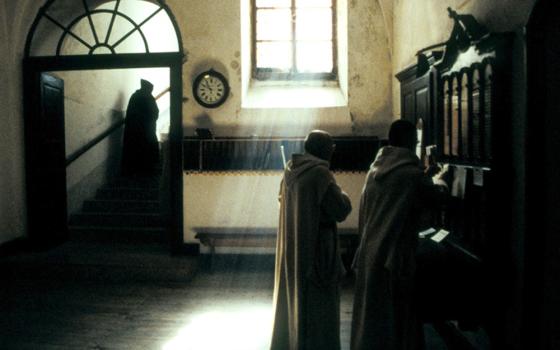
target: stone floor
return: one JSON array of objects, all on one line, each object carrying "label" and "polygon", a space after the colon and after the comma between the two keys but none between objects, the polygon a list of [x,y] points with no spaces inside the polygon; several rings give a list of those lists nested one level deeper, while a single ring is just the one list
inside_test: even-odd
[{"label": "stone floor", "polygon": [[[199,267],[197,259],[171,257],[158,247],[98,246],[70,243],[46,253],[27,254],[0,259],[0,349],[198,349],[260,350],[269,348],[273,273],[271,268],[222,268],[210,270]],[[343,349],[348,349],[351,316],[352,282],[347,280],[343,289],[341,307],[341,334]],[[427,331],[427,349],[447,349],[428,326]]]}]

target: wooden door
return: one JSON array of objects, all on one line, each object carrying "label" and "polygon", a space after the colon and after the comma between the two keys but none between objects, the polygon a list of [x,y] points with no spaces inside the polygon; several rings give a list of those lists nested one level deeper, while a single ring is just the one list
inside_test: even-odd
[{"label": "wooden door", "polygon": [[64,114],[64,81],[46,73],[42,73],[40,77],[36,109],[34,116],[33,139],[31,143],[30,157],[31,177],[28,182],[29,198],[29,211],[30,236],[34,242],[41,244],[53,244],[67,238],[67,219],[65,145]]}]

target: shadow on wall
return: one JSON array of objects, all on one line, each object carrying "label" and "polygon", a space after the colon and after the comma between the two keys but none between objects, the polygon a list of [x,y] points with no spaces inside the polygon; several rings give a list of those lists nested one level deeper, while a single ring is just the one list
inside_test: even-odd
[{"label": "shadow on wall", "polygon": [[[120,128],[114,132],[109,136],[107,158],[108,163],[105,169],[104,176],[104,182],[109,182],[120,174],[122,150],[123,133],[124,129],[124,123]],[[117,96],[110,111],[110,125],[114,125],[119,122],[124,121],[125,117],[125,110],[127,101],[126,97],[122,91],[120,91]]]},{"label": "shadow on wall", "polygon": [[[193,118],[194,122],[195,130],[200,128],[201,129],[208,129],[214,133],[215,131],[215,127],[216,127],[213,121],[207,113],[203,112]],[[191,136],[187,134],[187,135],[184,136]],[[194,132],[193,135],[191,135],[194,136]]]},{"label": "shadow on wall", "polygon": [[209,59],[198,63],[193,67],[191,75],[191,87],[198,75],[203,72],[212,69],[221,73],[225,75],[228,80],[229,78],[228,74],[228,69],[222,62],[213,59]]},{"label": "shadow on wall", "polygon": [[[120,173],[124,124],[116,129],[105,139],[91,149],[75,162],[71,164],[67,170],[73,176],[81,176],[79,181],[67,189],[68,211],[68,216],[81,210],[82,203],[87,199],[93,198],[97,190],[106,184],[111,182],[118,177]],[[111,109],[110,112],[110,120],[112,125],[124,120],[124,111]],[[98,164],[85,173],[79,175],[80,171],[78,170],[80,167],[87,168],[91,162]]]},{"label": "shadow on wall", "polygon": [[125,110],[127,101],[126,102],[126,97],[125,97],[123,92],[121,91],[120,91],[111,109],[114,111],[121,111]]},{"label": "shadow on wall", "polygon": [[[124,128],[124,123],[122,126],[109,137],[108,151],[108,155],[109,163],[106,169],[105,176],[106,179],[109,180],[119,175],[120,173],[120,168],[122,152],[122,140]],[[123,121],[125,116],[123,111],[115,110],[113,109],[111,112],[111,125]]]}]

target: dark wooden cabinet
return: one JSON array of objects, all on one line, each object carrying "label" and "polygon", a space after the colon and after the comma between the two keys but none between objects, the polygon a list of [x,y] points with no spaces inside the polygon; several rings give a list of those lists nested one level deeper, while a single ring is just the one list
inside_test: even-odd
[{"label": "dark wooden cabinet", "polygon": [[441,58],[441,52],[435,52],[423,60],[418,64],[413,65],[398,73],[396,77],[399,81],[401,85],[401,118],[409,121],[418,126],[420,126],[418,122],[421,118],[422,136],[422,146],[424,147],[435,144],[435,139],[437,127],[436,120],[436,107],[437,77],[436,72],[432,67],[436,60]]}]

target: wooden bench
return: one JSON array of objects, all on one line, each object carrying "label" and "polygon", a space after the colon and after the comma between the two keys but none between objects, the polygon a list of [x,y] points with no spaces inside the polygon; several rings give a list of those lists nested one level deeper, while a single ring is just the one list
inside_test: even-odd
[{"label": "wooden bench", "polygon": [[[200,240],[201,245],[209,247],[211,265],[216,251],[216,247],[255,248],[276,248],[277,228],[235,228],[213,227],[200,227],[193,230],[196,231],[195,238]],[[338,228],[339,240],[343,261],[347,269],[350,268],[353,256],[359,242],[357,231],[355,228]]]}]

